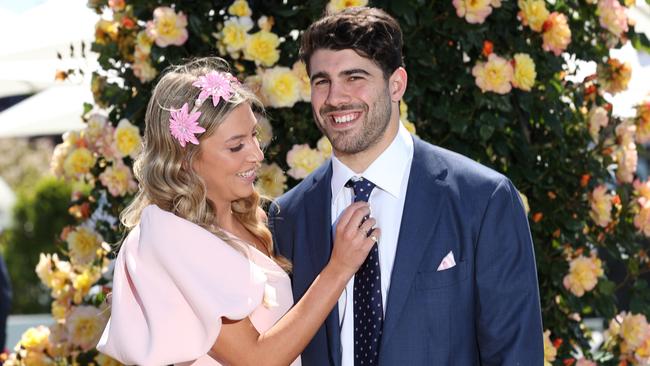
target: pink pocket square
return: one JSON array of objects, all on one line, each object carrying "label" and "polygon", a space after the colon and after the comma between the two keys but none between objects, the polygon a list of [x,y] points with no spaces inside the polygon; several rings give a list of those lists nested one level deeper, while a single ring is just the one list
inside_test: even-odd
[{"label": "pink pocket square", "polygon": [[451,268],[455,266],[456,266],[456,264],[453,253],[451,250],[443,259],[437,269],[437,271],[443,271]]}]

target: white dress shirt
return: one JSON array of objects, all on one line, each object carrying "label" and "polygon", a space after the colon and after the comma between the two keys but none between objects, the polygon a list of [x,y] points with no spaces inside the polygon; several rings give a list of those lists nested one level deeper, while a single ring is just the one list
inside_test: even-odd
[{"label": "white dress shirt", "polygon": [[[331,182],[332,196],[331,216],[332,220],[332,229],[334,234],[339,216],[353,202],[353,189],[345,187],[346,182],[354,176],[366,178],[376,185],[370,196],[371,216],[377,220],[377,225],[381,230],[381,235],[378,246],[381,275],[381,287],[384,315],[386,310],[387,299],[395,256],[413,154],[413,141],[411,135],[401,123],[395,138],[385,151],[360,175],[356,174],[333,155],[332,160],[333,173]],[[351,278],[338,301],[338,305],[342,351],[342,366],[354,366],[353,297],[354,276]]]}]

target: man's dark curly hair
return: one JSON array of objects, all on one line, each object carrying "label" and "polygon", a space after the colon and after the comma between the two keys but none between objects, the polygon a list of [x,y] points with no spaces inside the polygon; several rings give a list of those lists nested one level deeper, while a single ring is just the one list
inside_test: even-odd
[{"label": "man's dark curly hair", "polygon": [[306,64],[308,72],[310,72],[309,59],[319,49],[339,50],[351,49],[361,56],[370,59],[381,68],[386,79],[399,67],[404,65],[402,53],[403,42],[401,29],[397,21],[381,9],[364,7],[349,8],[339,13],[327,15],[311,24],[301,37],[300,59]]}]

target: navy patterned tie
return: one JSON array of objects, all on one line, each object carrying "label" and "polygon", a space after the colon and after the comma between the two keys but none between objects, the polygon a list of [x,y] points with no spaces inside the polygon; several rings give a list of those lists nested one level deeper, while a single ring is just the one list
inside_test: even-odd
[{"label": "navy patterned tie", "polygon": [[[370,366],[378,364],[378,355],[383,323],[383,312],[381,286],[381,278],[377,243],[375,243],[368,256],[355,275],[353,292],[354,332],[354,366]],[[354,189],[354,202],[363,201],[367,202],[375,185],[371,182],[363,178],[357,180],[353,178],[345,185]]]}]

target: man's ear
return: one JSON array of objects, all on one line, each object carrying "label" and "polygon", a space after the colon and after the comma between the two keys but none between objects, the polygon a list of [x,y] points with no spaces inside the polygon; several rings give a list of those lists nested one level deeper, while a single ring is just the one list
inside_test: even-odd
[{"label": "man's ear", "polygon": [[402,98],[406,90],[408,79],[406,70],[402,67],[398,67],[393,73],[390,77],[388,83],[391,99],[391,101],[395,102],[399,102]]}]

